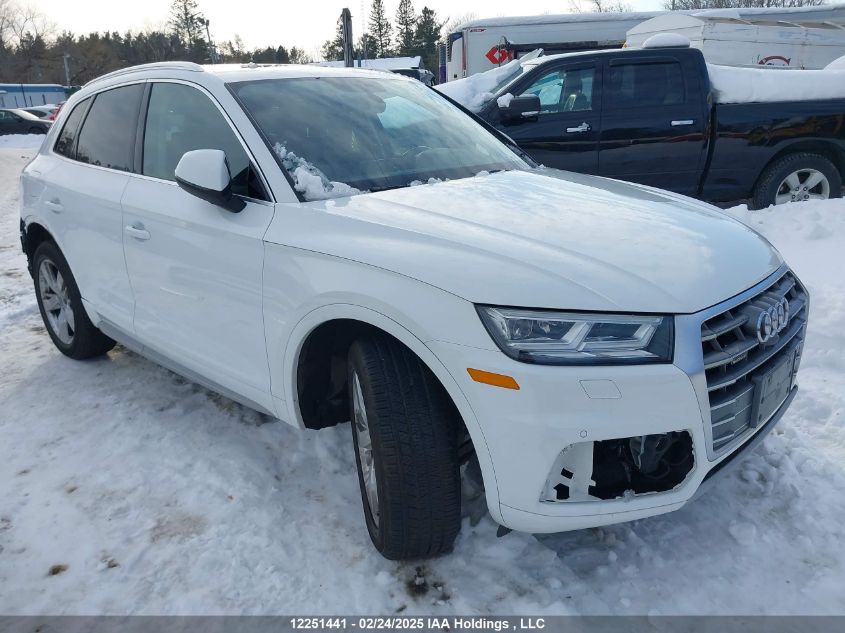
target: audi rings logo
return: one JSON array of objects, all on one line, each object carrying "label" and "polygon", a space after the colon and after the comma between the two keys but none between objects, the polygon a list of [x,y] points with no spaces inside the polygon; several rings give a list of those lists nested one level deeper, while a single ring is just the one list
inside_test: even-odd
[{"label": "audi rings logo", "polygon": [[766,343],[787,327],[789,319],[789,303],[785,297],[765,310],[760,313],[757,322],[757,337],[760,343]]}]

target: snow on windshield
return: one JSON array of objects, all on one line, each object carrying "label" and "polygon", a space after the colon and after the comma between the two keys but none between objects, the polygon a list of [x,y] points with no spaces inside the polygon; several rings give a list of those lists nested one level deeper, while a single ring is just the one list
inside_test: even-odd
[{"label": "snow on windshield", "polygon": [[542,49],[538,49],[502,66],[462,79],[441,84],[435,87],[440,92],[451,98],[470,110],[477,111],[488,101],[493,97],[496,92],[525,70],[524,63],[538,57],[543,53]]},{"label": "snow on windshield", "polygon": [[280,143],[276,143],[273,149],[280,159],[283,166],[293,179],[295,189],[300,192],[307,201],[322,200],[355,195],[363,192],[342,182],[330,181],[322,171],[304,159],[289,151]]},{"label": "snow on windshield", "polygon": [[707,66],[715,101],[719,103],[739,103],[793,101],[845,98],[845,69],[803,70],[784,70],[764,67],[760,68],[749,68],[733,67],[708,64]]}]

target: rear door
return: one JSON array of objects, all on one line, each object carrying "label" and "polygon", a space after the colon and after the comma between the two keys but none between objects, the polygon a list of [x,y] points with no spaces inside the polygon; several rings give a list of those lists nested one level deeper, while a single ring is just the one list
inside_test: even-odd
[{"label": "rear door", "polygon": [[601,124],[601,68],[595,61],[576,63],[559,63],[547,64],[530,73],[514,87],[512,92],[515,96],[536,95],[540,98],[541,109],[537,119],[503,123],[496,126],[511,137],[536,161],[548,167],[593,174],[598,171],[598,143]]},{"label": "rear door", "polygon": [[653,54],[636,55],[626,54],[605,59],[604,100],[599,152],[599,174],[667,189],[689,195],[695,195],[706,152],[706,105],[699,79],[700,71],[693,56],[676,56],[657,51]]},{"label": "rear door", "polygon": [[[148,348],[213,383],[213,387],[272,411],[262,307],[263,236],[272,218],[274,208],[246,147],[221,109],[207,92],[191,84],[164,81],[152,83],[146,111],[138,174],[131,176],[123,199],[125,256],[136,299],[134,324],[137,337]],[[189,194],[175,183],[174,169],[185,152],[197,149],[217,149],[225,151],[233,179],[232,191],[247,203],[242,212],[234,213]]]},{"label": "rear door", "polygon": [[134,300],[127,273],[122,244],[123,225],[120,201],[132,170],[135,138],[143,85],[139,83],[103,91],[77,104],[67,118],[47,162],[41,167],[45,188],[41,198],[44,212],[76,279],[83,298],[105,319],[127,331],[131,331]]}]

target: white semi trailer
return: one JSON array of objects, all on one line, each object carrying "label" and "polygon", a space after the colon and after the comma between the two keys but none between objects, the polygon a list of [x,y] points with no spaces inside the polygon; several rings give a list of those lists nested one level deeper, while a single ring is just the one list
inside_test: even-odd
[{"label": "white semi trailer", "polygon": [[[626,42],[628,31],[645,21],[669,13],[664,11],[630,13],[580,13],[572,14],[491,18],[474,20],[463,24],[447,36],[445,62],[441,68],[440,81],[451,81],[491,69],[538,48],[542,48],[546,54],[620,47]],[[739,17],[757,20],[784,20],[801,23],[824,23],[845,24],[845,5],[824,5],[819,7],[740,9],[735,12]],[[674,13],[706,15],[707,11],[679,12]]]},{"label": "white semi trailer", "polygon": [[820,69],[845,54],[845,26],[834,22],[800,22],[792,20],[755,19],[745,18],[727,12],[719,13],[686,15],[666,14],[645,21],[628,31],[627,47],[639,48],[651,37],[660,33],[672,33],[685,36],[694,48],[700,49],[708,62],[720,65],[754,67],[759,65],[801,69]]}]

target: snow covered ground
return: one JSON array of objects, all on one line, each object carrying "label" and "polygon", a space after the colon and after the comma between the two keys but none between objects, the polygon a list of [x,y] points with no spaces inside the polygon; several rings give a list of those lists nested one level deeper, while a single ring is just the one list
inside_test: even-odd
[{"label": "snow covered ground", "polygon": [[103,359],[79,363],[58,354],[44,331],[18,242],[17,177],[33,150],[0,148],[0,614],[175,614],[386,613],[390,612],[596,614],[845,613],[845,353],[845,202],[807,203],[750,214],[740,207],[729,211],[766,234],[780,249],[812,291],[811,325],[801,371],[801,392],[773,435],[738,469],[719,480],[710,494],[675,513],[634,523],[538,538],[516,532],[498,540],[489,517],[472,528],[466,520],[453,554],[421,565],[392,563],[381,558],[370,545],[362,519],[348,426],[301,433],[213,394],[119,347]]}]

